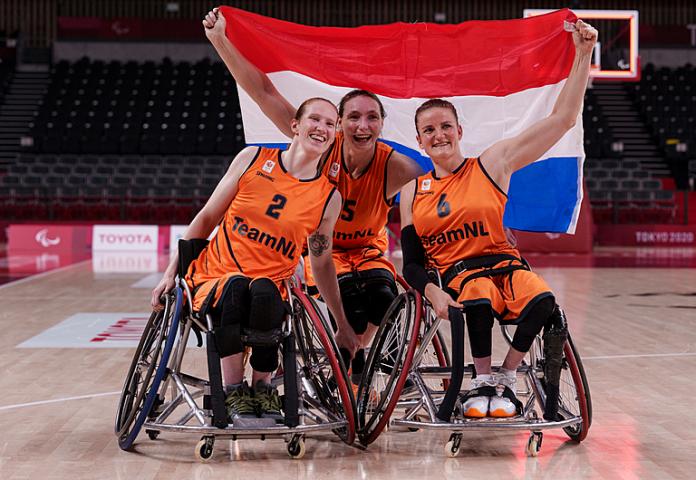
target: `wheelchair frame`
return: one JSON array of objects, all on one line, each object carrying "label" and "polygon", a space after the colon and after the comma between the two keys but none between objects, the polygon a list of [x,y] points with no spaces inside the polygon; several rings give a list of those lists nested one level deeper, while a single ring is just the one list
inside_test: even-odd
[{"label": "wheelchair frame", "polygon": [[[357,397],[358,436],[365,445],[373,442],[388,425],[405,427],[411,430],[426,429],[444,430],[452,432],[445,448],[446,454],[451,457],[458,455],[463,431],[476,429],[529,430],[530,434],[526,448],[527,455],[536,456],[541,446],[544,430],[562,427],[572,440],[579,442],[585,438],[591,423],[592,410],[589,389],[580,358],[569,335],[564,347],[564,358],[561,377],[560,421],[549,421],[540,417],[535,405],[543,412],[546,399],[543,364],[544,360],[542,340],[538,335],[517,374],[523,376],[525,389],[517,392],[518,398],[524,398],[522,413],[512,418],[468,418],[463,416],[458,390],[450,422],[438,419],[438,412],[447,394],[450,379],[456,367],[450,366],[437,347],[441,320],[418,292],[409,289],[396,299],[376,336],[366,363],[366,370],[372,374],[360,386]],[[452,345],[453,353],[461,349],[460,367],[465,375],[471,377],[474,373],[473,365],[464,365],[463,345],[465,340],[462,321],[459,336],[453,336],[452,342],[461,342],[460,346]],[[388,353],[389,359],[385,362],[384,346],[390,342],[379,337],[392,335],[395,339],[399,334],[389,332],[404,328],[396,353]],[[501,325],[501,330],[508,345],[513,341],[507,325]],[[422,365],[425,355],[435,356],[437,365]],[[396,418],[391,417],[396,408],[405,412]],[[440,379],[441,388],[436,388],[430,382]],[[403,389],[408,380],[411,384],[410,388]],[[389,378],[379,380],[375,375]],[[427,351],[434,346],[434,351]]]},{"label": "wheelchair frame", "polygon": [[[213,319],[207,314],[205,326],[196,316],[187,300],[193,298],[186,282],[177,276],[177,286],[166,298],[164,311],[152,314],[137,349],[123,388],[117,413],[115,431],[122,449],[129,450],[143,426],[150,439],[156,439],[160,432],[176,432],[203,435],[195,449],[195,455],[201,462],[212,458],[215,438],[250,438],[285,437],[289,456],[300,459],[305,453],[304,438],[307,433],[330,430],[337,434],[345,443],[351,444],[355,438],[354,402],[352,389],[348,387],[346,371],[327,322],[322,316],[313,300],[307,297],[293,280],[286,281],[290,311],[283,325],[283,370],[272,379],[274,384],[285,383],[285,425],[241,428],[228,423],[224,409],[224,419],[220,419],[221,384],[217,393],[210,369],[219,368],[219,357],[208,355],[209,381],[182,372],[182,364],[191,329],[205,333],[209,344],[212,339]],[[189,408],[182,415],[180,407]],[[196,403],[202,397],[203,404]]]}]

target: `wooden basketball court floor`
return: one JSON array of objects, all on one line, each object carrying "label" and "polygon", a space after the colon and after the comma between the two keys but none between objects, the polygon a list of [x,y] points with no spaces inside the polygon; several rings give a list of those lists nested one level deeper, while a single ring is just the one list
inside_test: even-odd
[{"label": "wooden basketball court floor", "polygon": [[[192,454],[198,437],[164,433],[154,442],[142,432],[132,453],[119,450],[113,430],[116,405],[133,348],[93,348],[97,343],[119,343],[113,328],[114,319],[147,317],[149,291],[158,276],[145,273],[95,273],[90,260],[71,266],[0,286],[0,479],[53,478],[88,479],[165,479],[261,478],[294,479],[355,478],[365,479],[564,478],[692,478],[696,467],[696,273],[691,260],[686,268],[536,268],[554,289],[569,318],[574,338],[584,362],[592,392],[594,419],[587,439],[581,445],[570,442],[562,431],[546,431],[538,458],[529,458],[524,454],[528,432],[466,432],[458,458],[447,458],[443,449],[449,433],[389,430],[365,451],[344,445],[332,434],[307,438],[307,455],[299,461],[288,458],[283,440],[218,441],[212,462],[201,465]],[[503,348],[498,342],[494,350],[499,355]]]}]

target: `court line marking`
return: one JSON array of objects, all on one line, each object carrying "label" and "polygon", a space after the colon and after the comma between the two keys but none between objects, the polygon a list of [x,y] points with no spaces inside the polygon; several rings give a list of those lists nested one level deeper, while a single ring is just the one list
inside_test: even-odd
[{"label": "court line marking", "polygon": [[85,260],[74,263],[61,267],[32,275],[0,285],[0,289],[3,289],[12,286],[18,285],[35,279],[42,278],[51,274],[60,272],[80,265],[87,262],[91,262],[93,260],[90,258]]},{"label": "court line marking", "polygon": [[696,352],[682,352],[680,353],[665,353],[643,354],[610,355],[602,356],[583,356],[582,361],[591,360],[619,359],[647,358],[664,357],[679,357],[696,356]]},{"label": "court line marking", "polygon": [[120,389],[119,391],[108,392],[93,394],[69,397],[60,398],[48,400],[39,401],[10,405],[0,406],[0,411],[8,410],[27,407],[41,405],[56,403],[75,400],[99,397],[115,395],[121,393]]},{"label": "court line marking", "polygon": [[[0,411],[48,404],[99,397],[115,395],[121,393],[121,390],[117,391],[107,392],[62,398],[25,403],[10,405],[0,406]],[[592,356],[584,357],[582,361],[591,360],[621,359],[628,358],[641,358],[664,357],[673,357],[696,356],[696,352],[692,353],[686,352],[680,353],[667,353],[645,354],[622,355]]]}]

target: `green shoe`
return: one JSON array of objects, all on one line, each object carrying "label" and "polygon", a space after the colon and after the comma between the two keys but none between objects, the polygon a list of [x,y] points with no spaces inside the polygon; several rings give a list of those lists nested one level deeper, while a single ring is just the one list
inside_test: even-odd
[{"label": "green shoe", "polygon": [[273,419],[279,423],[283,423],[283,417],[281,411],[282,407],[282,403],[278,393],[277,389],[259,379],[254,390],[254,400],[256,404],[256,412],[259,417]]},{"label": "green shoe", "polygon": [[245,381],[241,384],[226,388],[227,394],[225,402],[227,410],[229,422],[235,424],[244,423],[243,420],[256,417],[255,399],[253,398],[251,389]]}]

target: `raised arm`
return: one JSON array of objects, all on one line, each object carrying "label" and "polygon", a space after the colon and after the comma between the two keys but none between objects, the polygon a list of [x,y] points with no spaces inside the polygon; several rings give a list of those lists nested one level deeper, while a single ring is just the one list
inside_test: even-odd
[{"label": "raised arm", "polygon": [[342,201],[339,192],[335,190],[325,210],[324,215],[318,228],[308,239],[311,267],[319,292],[330,310],[337,324],[336,341],[339,347],[347,349],[352,357],[359,346],[358,339],[348,322],[343,309],[335,268],[332,256],[332,242],[334,226],[341,210]]},{"label": "raised arm", "polygon": [[[207,238],[222,218],[228,206],[236,195],[240,177],[247,169],[255,157],[259,147],[245,147],[235,158],[206,203],[189,225],[182,236],[182,239]],[[153,289],[151,297],[151,306],[155,309],[161,309],[160,297],[173,288],[179,259],[178,252],[174,252],[159,284]]]},{"label": "raised arm", "polygon": [[397,152],[393,152],[388,162],[387,167],[386,196],[388,200],[396,195],[406,184],[424,173],[418,163],[411,158]]},{"label": "raised arm", "polygon": [[562,138],[564,134],[574,126],[581,109],[590,69],[590,60],[598,34],[596,29],[580,20],[575,23],[576,29],[573,34],[575,49],[575,58],[569,75],[557,99],[552,112],[548,117],[534,124],[515,137],[497,142],[481,154],[481,161],[488,174],[503,191],[507,192],[512,173],[532,163]]},{"label": "raised arm", "polygon": [[253,100],[281,132],[290,138],[294,137],[290,125],[296,110],[278,91],[265,73],[261,71],[244,57],[226,36],[226,19],[216,7],[206,15],[203,21],[206,36],[218,53],[237,83]]}]

